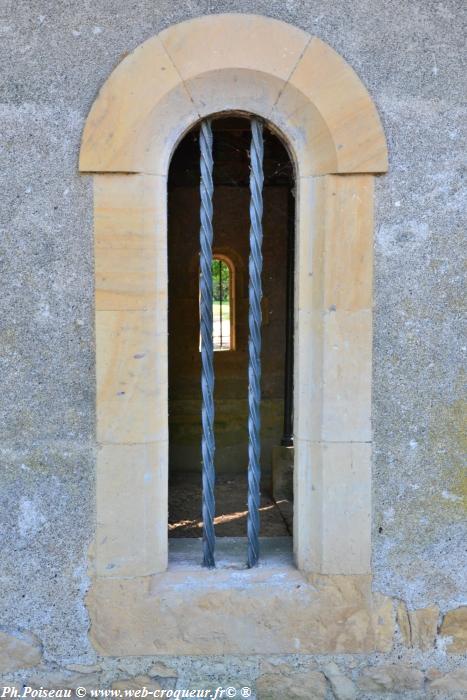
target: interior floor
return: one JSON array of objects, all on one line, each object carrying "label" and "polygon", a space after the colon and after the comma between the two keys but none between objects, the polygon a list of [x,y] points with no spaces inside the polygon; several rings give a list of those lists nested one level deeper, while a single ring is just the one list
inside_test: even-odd
[{"label": "interior floor", "polygon": [[[190,473],[173,475],[169,491],[169,538],[197,538],[202,536],[201,504],[202,492],[200,476]],[[216,484],[216,509],[215,528],[217,537],[247,537],[247,476],[241,475],[218,476]],[[264,489],[261,496],[260,519],[260,534],[264,537],[272,537],[291,536],[293,529],[293,503],[284,499],[276,502]]]}]

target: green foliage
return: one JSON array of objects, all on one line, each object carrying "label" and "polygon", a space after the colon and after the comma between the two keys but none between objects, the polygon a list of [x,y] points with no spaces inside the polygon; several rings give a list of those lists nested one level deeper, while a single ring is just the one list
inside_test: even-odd
[{"label": "green foliage", "polygon": [[226,262],[218,259],[213,259],[212,264],[213,298],[214,301],[219,302],[221,301],[228,302],[230,298],[230,270]]}]

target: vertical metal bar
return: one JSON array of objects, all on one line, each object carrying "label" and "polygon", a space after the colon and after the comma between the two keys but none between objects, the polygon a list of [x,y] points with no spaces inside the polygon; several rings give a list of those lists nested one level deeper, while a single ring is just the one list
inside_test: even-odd
[{"label": "vertical metal bar", "polygon": [[222,268],[222,261],[223,260],[219,259],[219,295],[220,299],[219,304],[220,328],[220,348],[223,349],[223,329],[222,322],[223,324],[222,315],[222,301],[223,291]]},{"label": "vertical metal bar", "polygon": [[248,566],[252,567],[257,564],[259,556],[259,541],[260,475],[260,411],[261,389],[261,310],[262,288],[261,284],[262,262],[262,224],[263,202],[263,154],[264,150],[262,124],[258,119],[252,119],[251,124],[252,135],[250,155],[250,246],[249,269],[249,365],[248,370],[249,388],[248,392],[249,408],[248,428],[249,432],[248,462],[248,521],[247,525],[248,543]]},{"label": "vertical metal bar", "polygon": [[293,366],[294,344],[294,289],[295,247],[295,200],[290,186],[288,195],[287,240],[286,305],[286,320],[285,341],[286,345],[285,352],[284,375],[284,413],[283,434],[281,442],[281,446],[293,446]]},{"label": "vertical metal bar", "polygon": [[214,526],[215,504],[214,489],[215,481],[214,458],[215,449],[214,430],[214,403],[213,399],[214,385],[213,352],[213,300],[212,255],[213,228],[212,223],[213,207],[212,203],[213,185],[212,129],[210,120],[206,120],[201,123],[200,136],[200,168],[201,172],[200,193],[201,199],[200,220],[200,296],[201,355],[202,367],[201,383],[202,391],[202,491],[203,543],[203,566],[211,568],[215,566],[215,537]]}]

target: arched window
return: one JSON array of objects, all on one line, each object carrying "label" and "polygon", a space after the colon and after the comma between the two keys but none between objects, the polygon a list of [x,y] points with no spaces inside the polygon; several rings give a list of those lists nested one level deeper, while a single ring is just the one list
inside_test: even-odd
[{"label": "arched window", "polygon": [[[294,27],[267,17],[237,14],[199,17],[168,28],[123,59],[100,91],[86,122],[80,156],[80,171],[94,174],[94,207],[96,298],[97,530],[94,549],[92,585],[88,594],[92,639],[101,654],[122,655],[245,653],[287,653],[358,652],[392,648],[391,602],[371,593],[371,444],[373,175],[387,171],[387,151],[383,130],[371,97],[351,67],[324,42]],[[208,572],[182,558],[168,571],[167,498],[169,455],[168,361],[167,173],[176,145],[198,120],[233,112],[260,117],[283,136],[296,166],[296,235],[294,293],[294,556],[298,571],[282,559],[270,570]],[[237,353],[217,353],[217,361],[229,362]],[[339,622],[329,613],[334,607],[339,599]],[[193,352],[197,357],[197,331],[193,332]],[[165,634],[155,634],[154,619]],[[355,620],[364,620],[365,635]],[[318,625],[320,634],[309,634]]]},{"label": "arched window", "polygon": [[235,309],[234,296],[234,270],[233,265],[227,258],[215,254],[212,263],[213,305],[213,341],[214,351],[226,351],[235,349],[234,324]]}]

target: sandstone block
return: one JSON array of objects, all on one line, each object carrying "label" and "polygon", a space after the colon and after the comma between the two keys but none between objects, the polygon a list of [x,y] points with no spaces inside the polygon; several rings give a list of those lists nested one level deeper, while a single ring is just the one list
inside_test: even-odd
[{"label": "sandstone block", "polygon": [[156,663],[152,665],[147,674],[151,677],[172,678],[176,678],[178,675],[177,670],[170,667],[164,663],[160,662],[156,662]]},{"label": "sandstone block", "polygon": [[467,668],[459,668],[439,678],[432,681],[429,685],[429,692],[431,696],[445,699],[448,698],[452,700],[464,700],[467,695]]},{"label": "sandstone block", "polygon": [[311,700],[320,700],[326,697],[327,684],[324,675],[317,671],[298,671],[292,668],[287,668],[280,666],[275,673],[268,673],[259,677],[256,683],[256,687],[258,700],[297,700]]},{"label": "sandstone block", "polygon": [[34,634],[26,632],[9,634],[4,632],[0,632],[0,672],[13,672],[20,669],[33,667],[39,664],[41,660],[41,644],[38,638]]},{"label": "sandstone block", "polygon": [[448,652],[453,653],[463,653],[467,651],[467,606],[463,606],[446,613],[441,626],[440,635],[452,637],[452,642],[447,647]]},{"label": "sandstone block", "polygon": [[385,692],[396,693],[413,690],[420,690],[423,688],[424,676],[422,672],[418,670],[402,664],[391,664],[382,666],[366,667],[363,671],[361,676],[358,680],[358,686],[362,691],[373,692]]},{"label": "sandstone block", "polygon": [[436,606],[419,609],[412,611],[407,610],[405,603],[400,601],[397,612],[397,620],[404,643],[408,647],[418,648],[425,651],[433,648],[437,632],[439,613],[439,608]]}]

